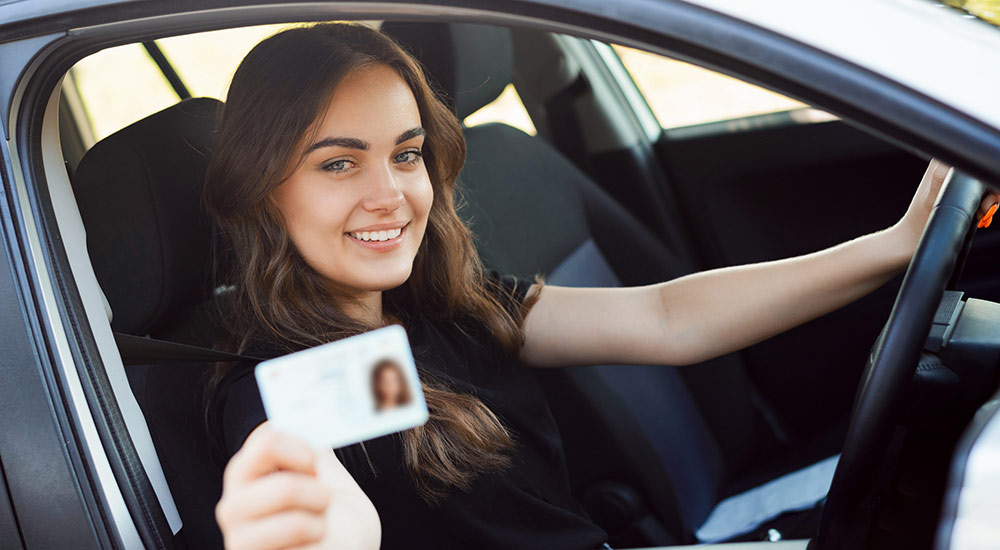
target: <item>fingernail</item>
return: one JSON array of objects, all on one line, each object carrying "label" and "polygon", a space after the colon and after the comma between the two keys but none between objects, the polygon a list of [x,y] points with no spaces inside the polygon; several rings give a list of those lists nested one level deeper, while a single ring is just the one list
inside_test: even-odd
[{"label": "fingernail", "polygon": [[991,206],[988,210],[986,214],[981,218],[977,227],[980,228],[984,228],[989,227],[990,224],[994,215],[997,211],[1000,206],[1000,202]]}]

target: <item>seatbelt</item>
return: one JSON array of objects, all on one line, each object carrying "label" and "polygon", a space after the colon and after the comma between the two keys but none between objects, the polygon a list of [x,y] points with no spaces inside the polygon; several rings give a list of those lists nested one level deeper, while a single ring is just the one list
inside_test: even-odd
[{"label": "seatbelt", "polygon": [[218,362],[246,362],[259,363],[265,359],[245,355],[230,353],[212,349],[116,332],[113,332],[115,340],[125,366],[161,363],[195,363]]},{"label": "seatbelt", "polygon": [[545,106],[551,134],[551,142],[583,172],[593,176],[593,171],[582,128],[575,110],[576,100],[590,91],[590,86],[583,76],[579,75],[572,83],[545,101]]}]

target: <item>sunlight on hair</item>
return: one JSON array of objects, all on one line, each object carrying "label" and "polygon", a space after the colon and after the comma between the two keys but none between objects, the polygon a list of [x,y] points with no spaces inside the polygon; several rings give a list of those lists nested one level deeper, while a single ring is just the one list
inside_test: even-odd
[{"label": "sunlight on hair", "polygon": [[537,131],[518,94],[513,84],[508,84],[502,93],[492,102],[465,118],[464,124],[470,127],[490,123],[503,123],[519,129],[530,135],[536,135]]}]

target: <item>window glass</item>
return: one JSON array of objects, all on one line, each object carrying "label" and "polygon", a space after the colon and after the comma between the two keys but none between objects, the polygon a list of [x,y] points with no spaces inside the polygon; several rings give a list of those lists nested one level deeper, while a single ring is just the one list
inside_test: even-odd
[{"label": "window glass", "polygon": [[[74,79],[81,103],[92,126],[94,139],[99,140],[132,123],[176,103],[179,98],[141,44],[131,44],[100,51],[78,62],[71,71]],[[232,75],[242,58],[258,42],[287,25],[265,25],[192,34],[157,40],[159,47],[193,96],[224,99]]]},{"label": "window glass", "polygon": [[263,25],[251,27],[237,28],[165,38],[156,42],[175,69],[193,97],[212,97],[223,100],[227,92],[232,76],[239,64],[249,51],[259,42],[289,25]]},{"label": "window glass", "polygon": [[[623,63],[659,121],[664,128],[673,128],[776,112],[807,108],[805,104],[784,96],[734,78],[687,63],[626,47],[614,46]],[[833,118],[825,113],[819,113],[826,116],[797,117],[796,120],[814,121]]]},{"label": "window glass", "polygon": [[141,44],[130,44],[100,51],[78,62],[72,70],[80,101],[92,126],[92,133],[95,140],[100,140],[121,128],[152,113],[176,103],[178,98],[156,65],[149,57]]},{"label": "window glass", "polygon": [[530,135],[536,135],[536,129],[513,84],[508,84],[502,93],[492,102],[464,119],[465,126],[473,126],[495,122],[503,123],[519,129]]}]

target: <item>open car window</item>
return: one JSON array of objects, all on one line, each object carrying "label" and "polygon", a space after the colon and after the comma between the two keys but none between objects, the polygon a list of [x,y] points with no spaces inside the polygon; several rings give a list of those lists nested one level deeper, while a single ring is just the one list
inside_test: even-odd
[{"label": "open car window", "polygon": [[728,76],[688,63],[636,49],[615,45],[614,49],[662,127],[667,130],[721,122],[720,130],[736,131],[754,126],[746,120],[751,117],[781,113],[786,115],[785,120],[799,123],[832,120],[834,116],[811,107],[794,99]]}]

